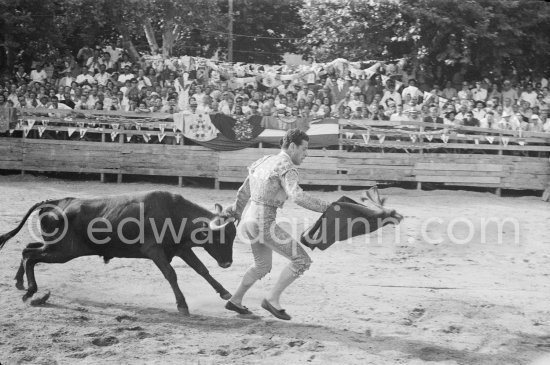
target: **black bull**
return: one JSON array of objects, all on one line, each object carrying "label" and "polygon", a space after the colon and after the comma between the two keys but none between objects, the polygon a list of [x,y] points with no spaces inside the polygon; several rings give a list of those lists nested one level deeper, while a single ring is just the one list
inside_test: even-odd
[{"label": "black bull", "polygon": [[215,214],[191,202],[176,194],[155,191],[151,192],[92,199],[65,198],[38,203],[31,207],[17,228],[0,237],[0,249],[11,238],[19,232],[33,211],[39,210],[40,225],[43,242],[30,242],[24,250],[21,264],[15,278],[17,288],[24,291],[23,276],[27,274],[28,288],[22,300],[26,300],[38,292],[33,267],[38,263],[65,263],[77,257],[95,255],[103,256],[105,262],[115,257],[124,258],[147,258],[152,260],[161,271],[170,284],[176,298],[178,310],[184,314],[189,315],[188,306],[177,282],[177,276],[170,262],[176,256],[181,258],[210,284],[223,299],[229,299],[232,295],[209,274],[208,270],[191,249],[200,245],[217,261],[220,267],[227,268],[232,264],[232,248],[236,233],[235,225],[229,218],[224,224],[220,224],[223,215],[221,206],[217,204]]}]

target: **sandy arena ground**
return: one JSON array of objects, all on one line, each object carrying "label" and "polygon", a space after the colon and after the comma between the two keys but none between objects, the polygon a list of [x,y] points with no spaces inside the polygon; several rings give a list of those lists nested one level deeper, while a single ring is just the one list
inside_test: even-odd
[{"label": "sandy arena ground", "polygon": [[[550,364],[550,329],[550,205],[535,197],[500,198],[492,194],[460,191],[418,191],[392,188],[381,190],[381,195],[389,197],[388,204],[406,217],[399,229],[385,227],[378,236],[356,238],[351,242],[338,243],[324,252],[312,251],[313,267],[285,293],[282,302],[293,318],[290,322],[278,321],[259,306],[286,261],[276,256],[272,273],[252,288],[244,303],[258,315],[254,318],[241,318],[223,308],[224,303],[206,282],[177,258],[172,262],[192,314],[188,319],[177,312],[173,294],[167,282],[150,260],[114,259],[106,266],[99,257],[80,258],[61,265],[39,264],[36,271],[40,294],[50,289],[52,293],[47,305],[35,308],[21,301],[23,293],[15,288],[13,278],[19,265],[22,247],[31,240],[28,230],[24,229],[0,251],[0,363],[65,364],[145,363],[152,364],[301,364],[499,364]],[[41,200],[68,196],[87,197],[160,189],[176,192],[211,209],[215,201],[225,205],[232,203],[235,191],[136,183],[120,185],[56,180],[43,177],[2,176],[0,180],[0,234],[14,229],[29,207]],[[210,271],[231,293],[252,259],[249,247],[241,242],[235,242],[233,267],[222,269],[200,248],[197,252]],[[496,223],[482,234],[482,219],[516,219],[519,229],[517,238],[513,222],[505,223],[500,243]],[[280,217],[306,217],[313,221],[319,215],[288,203]],[[356,199],[360,192],[312,192],[318,196],[332,201],[344,194]],[[421,234],[422,225],[437,217],[443,220],[427,225],[427,236]],[[452,237],[465,242],[470,230],[473,236],[468,242],[452,243]],[[427,243],[439,238],[441,243]]]}]

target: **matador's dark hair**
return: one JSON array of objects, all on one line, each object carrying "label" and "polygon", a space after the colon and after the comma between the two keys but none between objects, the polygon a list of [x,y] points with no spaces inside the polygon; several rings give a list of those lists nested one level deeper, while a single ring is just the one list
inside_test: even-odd
[{"label": "matador's dark hair", "polygon": [[281,139],[280,144],[282,148],[288,148],[293,141],[297,146],[300,146],[304,140],[309,142],[309,137],[305,132],[300,130],[301,129],[291,129],[289,130],[288,130],[284,137]]}]

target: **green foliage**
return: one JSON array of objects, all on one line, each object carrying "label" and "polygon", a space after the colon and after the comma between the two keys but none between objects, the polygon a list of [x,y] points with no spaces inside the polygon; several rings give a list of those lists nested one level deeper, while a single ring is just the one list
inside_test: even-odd
[{"label": "green foliage", "polygon": [[424,69],[435,77],[439,74],[447,74],[461,69],[471,73],[487,72],[508,73],[514,68],[518,70],[544,70],[549,68],[548,55],[550,51],[550,5],[544,1],[530,0],[501,1],[491,0],[410,0],[390,1],[354,0],[345,2],[336,0],[322,1],[313,0],[304,6],[300,13],[309,33],[299,44],[302,51],[325,61],[340,57],[352,60],[379,59],[384,60],[403,57],[410,59],[415,66]]}]

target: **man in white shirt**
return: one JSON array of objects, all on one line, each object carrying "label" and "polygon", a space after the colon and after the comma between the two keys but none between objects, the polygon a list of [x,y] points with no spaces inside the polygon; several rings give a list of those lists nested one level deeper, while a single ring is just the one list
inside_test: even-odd
[{"label": "man in white shirt", "polygon": [[48,78],[48,76],[45,70],[43,69],[41,64],[37,64],[36,69],[31,71],[30,75],[31,83],[37,83],[44,84]]},{"label": "man in white shirt", "polygon": [[126,82],[127,81],[132,79],[136,76],[130,72],[130,67],[129,65],[125,65],[124,69],[124,73],[119,75],[118,80],[116,81],[118,81],[120,85],[124,85]]},{"label": "man in white shirt", "polygon": [[516,90],[512,87],[511,83],[509,80],[505,80],[503,84],[503,89],[501,93],[502,94],[502,98],[501,102],[507,98],[511,100],[512,104],[515,104],[518,99],[518,95]]},{"label": "man in white shirt", "polygon": [[405,96],[409,95],[411,100],[415,97],[419,98],[423,95],[421,91],[416,87],[416,80],[414,79],[410,79],[408,85],[402,92],[402,96],[403,100],[409,99]]},{"label": "man in white shirt", "polygon": [[528,83],[525,91],[522,92],[520,97],[520,101],[522,100],[528,102],[530,102],[529,103],[531,107],[535,106],[537,102],[537,98],[538,94],[533,90],[533,85],[530,83]]},{"label": "man in white shirt", "polygon": [[474,101],[480,101],[484,102],[487,98],[487,89],[483,88],[482,89],[481,82],[477,81],[476,83],[476,87],[472,90],[472,97]]},{"label": "man in white shirt", "polygon": [[81,85],[81,86],[86,84],[89,85],[93,84],[95,80],[93,76],[89,73],[88,68],[87,66],[83,66],[82,69],[82,73],[77,76],[76,80],[75,80],[77,84]]},{"label": "man in white shirt", "polygon": [[106,66],[105,64],[101,64],[99,67],[99,73],[97,73],[94,77],[94,78],[100,86],[106,86],[107,82],[110,78],[111,75],[110,74],[106,72]]}]

